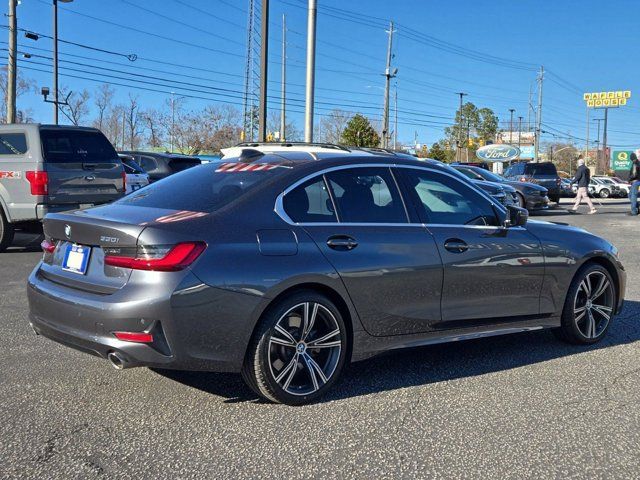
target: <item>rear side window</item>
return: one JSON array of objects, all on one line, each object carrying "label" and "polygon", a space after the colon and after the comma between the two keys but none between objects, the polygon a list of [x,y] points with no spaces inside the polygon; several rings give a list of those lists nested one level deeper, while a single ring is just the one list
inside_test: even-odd
[{"label": "rear side window", "polygon": [[526,164],[524,170],[525,174],[534,176],[539,175],[544,175],[557,176],[557,171],[555,165],[549,162],[542,163],[532,163]]},{"label": "rear side window", "polygon": [[193,167],[201,164],[201,161],[199,159],[185,158],[176,158],[178,159],[173,159],[168,162],[169,167],[172,172],[179,172]]},{"label": "rear side window", "polygon": [[141,156],[143,157],[140,157],[140,164],[143,169],[148,172],[157,168],[157,165],[155,161],[156,160],[151,157],[145,156]]},{"label": "rear side window", "polygon": [[0,155],[24,155],[27,151],[27,146],[26,137],[24,133],[2,133],[0,136]]},{"label": "rear side window", "polygon": [[405,210],[394,180],[389,169],[374,167],[370,168],[358,168],[339,170],[328,173],[327,177],[337,205],[340,222],[351,223],[408,223]]},{"label": "rear side window", "polygon": [[336,222],[336,217],[326,185],[323,177],[321,176],[304,183],[285,195],[283,202],[285,211],[292,220],[297,223],[313,223]]},{"label": "rear side window", "polygon": [[[251,171],[223,170],[224,165],[236,165],[243,166],[243,164],[206,164],[195,168],[189,169],[168,177],[117,201],[120,204],[176,210],[212,212],[224,207],[241,198],[258,186],[276,177],[289,168],[284,166],[266,165],[264,169]],[[261,165],[253,164],[256,168]]]},{"label": "rear side window", "polygon": [[44,157],[45,161],[53,163],[66,163],[70,162],[83,163],[110,163],[119,159],[114,148],[105,136],[101,133],[96,131],[60,130],[50,130],[42,129],[40,132]]},{"label": "rear side window", "polygon": [[122,162],[126,173],[133,174],[143,174],[145,173],[143,169],[134,161],[132,159],[124,158],[123,157]]}]

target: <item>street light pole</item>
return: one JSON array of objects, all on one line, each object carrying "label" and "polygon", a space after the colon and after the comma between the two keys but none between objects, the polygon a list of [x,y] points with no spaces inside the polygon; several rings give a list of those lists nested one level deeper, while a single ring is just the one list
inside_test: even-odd
[{"label": "street light pole", "polygon": [[463,97],[469,94],[461,92],[456,93],[460,96],[459,111],[458,135],[458,143],[456,153],[456,161],[459,162],[461,161],[462,137],[462,125],[463,115],[462,111],[463,105]]},{"label": "street light pole", "polygon": [[389,138],[389,114],[390,80],[395,77],[395,71],[391,72],[392,47],[394,28],[394,24],[391,20],[389,31],[387,32],[389,35],[387,56],[385,74],[385,91],[383,115],[382,136],[382,147],[387,149]]},{"label": "street light pole", "polygon": [[269,0],[262,0],[261,25],[261,41],[260,72],[260,85],[259,108],[259,122],[258,141],[262,142],[266,142],[267,97],[268,53],[268,40],[269,8]]},{"label": "street light pole", "polygon": [[510,126],[509,141],[509,145],[513,144],[512,143],[513,122],[513,115],[515,111],[515,109],[511,108],[510,110],[509,108],[510,116]]},{"label": "street light pole", "polygon": [[522,123],[523,117],[519,115],[518,120],[518,150],[520,150],[521,146],[522,125]]},{"label": "street light pole", "polygon": [[314,104],[315,78],[315,64],[317,9],[317,4],[316,0],[308,0],[307,30],[306,82],[305,101],[305,142],[309,143],[313,142]]},{"label": "street light pole", "polygon": [[282,59],[281,82],[281,108],[280,137],[280,141],[286,141],[286,131],[285,133],[286,125],[286,17],[284,13],[282,16]]}]

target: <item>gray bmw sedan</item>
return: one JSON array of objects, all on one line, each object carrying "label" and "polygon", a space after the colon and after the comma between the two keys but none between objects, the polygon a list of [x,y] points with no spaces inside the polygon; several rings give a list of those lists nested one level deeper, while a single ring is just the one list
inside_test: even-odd
[{"label": "gray bmw sedan", "polygon": [[30,321],[37,334],[106,359],[118,369],[140,366],[174,369],[240,372],[254,392],[271,401],[294,405],[312,402],[332,387],[347,362],[359,361],[388,350],[546,328],[555,329],[563,340],[584,345],[602,340],[623,303],[626,276],[613,244],[576,227],[528,220],[526,210],[502,206],[453,169],[436,162],[336,149],[334,153],[277,152],[244,149],[239,157],[182,171],[109,205],[62,214],[49,214],[44,221],[43,258],[28,279]]}]

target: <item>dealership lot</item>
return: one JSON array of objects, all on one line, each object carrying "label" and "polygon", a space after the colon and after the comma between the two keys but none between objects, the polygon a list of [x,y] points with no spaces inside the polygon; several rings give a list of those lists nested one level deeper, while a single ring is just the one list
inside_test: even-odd
[{"label": "dealership lot", "polygon": [[0,351],[3,357],[0,369],[0,477],[49,478],[133,478],[274,477],[305,478],[320,476],[355,478],[385,476],[578,478],[585,477],[636,477],[640,469],[640,325],[639,250],[640,219],[624,215],[629,208],[624,200],[603,200],[599,215],[572,215],[557,209],[534,217],[579,225],[616,243],[628,272],[627,305],[602,343],[590,348],[568,346],[557,341],[550,332],[537,332],[399,352],[351,366],[333,391],[319,404],[297,408],[261,403],[236,375],[164,372],[139,369],[116,371],[104,361],[36,337],[28,327],[25,279],[41,255],[36,236],[20,236],[19,245],[0,255],[0,306]]}]

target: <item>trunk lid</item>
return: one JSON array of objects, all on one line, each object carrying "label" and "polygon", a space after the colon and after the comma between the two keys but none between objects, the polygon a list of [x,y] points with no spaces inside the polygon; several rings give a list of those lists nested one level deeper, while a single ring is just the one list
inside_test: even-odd
[{"label": "trunk lid", "polygon": [[[98,294],[110,294],[125,286],[133,270],[104,265],[105,249],[136,248],[140,236],[150,223],[176,212],[171,210],[143,207],[136,207],[114,204],[111,205],[68,213],[48,214],[43,221],[45,238],[55,243],[57,247],[53,254],[45,254],[39,273],[49,280],[70,287]],[[87,268],[84,274],[73,272],[64,268],[65,255],[75,244],[89,248]]]},{"label": "trunk lid", "polygon": [[93,129],[50,128],[42,127],[40,131],[45,170],[48,176],[48,191],[47,202],[51,204],[83,204],[92,205],[110,202],[123,195],[123,170],[122,165],[113,147],[100,131]]}]

